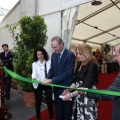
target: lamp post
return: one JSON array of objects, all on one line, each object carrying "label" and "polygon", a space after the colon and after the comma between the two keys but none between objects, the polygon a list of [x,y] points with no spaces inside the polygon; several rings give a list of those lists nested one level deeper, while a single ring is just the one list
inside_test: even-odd
[{"label": "lamp post", "polygon": [[[5,104],[4,104],[4,75],[6,75],[4,74],[4,70],[0,67],[0,84],[1,84],[1,107],[0,107],[0,120],[10,120],[11,117],[11,113],[9,113],[7,108],[5,108]],[[0,65],[1,66],[1,65]]]}]

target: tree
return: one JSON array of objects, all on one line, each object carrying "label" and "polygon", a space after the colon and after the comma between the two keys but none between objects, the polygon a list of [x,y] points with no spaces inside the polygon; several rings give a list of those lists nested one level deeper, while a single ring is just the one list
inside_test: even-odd
[{"label": "tree", "polygon": [[[46,44],[47,40],[46,34],[47,30],[47,27],[44,21],[44,18],[40,17],[42,16],[38,16],[30,17],[26,16],[22,18],[14,26],[8,25],[7,26],[12,36],[10,36],[14,39],[15,43],[15,47],[13,48],[14,52],[14,60],[15,72],[20,75],[24,77],[32,78],[31,77],[32,69],[33,55],[34,51],[37,47],[42,46],[42,47]],[[20,85],[22,86],[22,90],[25,91],[32,91],[33,89],[32,84],[27,82],[19,81]],[[19,27],[19,33],[16,33],[16,31]]]}]

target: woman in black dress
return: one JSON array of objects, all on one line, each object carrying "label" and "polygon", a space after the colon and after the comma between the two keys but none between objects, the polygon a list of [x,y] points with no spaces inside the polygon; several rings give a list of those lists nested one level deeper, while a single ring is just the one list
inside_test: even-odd
[{"label": "woman in black dress", "polygon": [[[97,64],[92,54],[92,49],[89,45],[85,44],[84,44],[80,46],[79,51],[80,61],[81,61],[78,65],[75,74],[75,82],[69,87],[75,87],[77,88],[82,87],[92,89],[96,89],[98,78],[98,73],[99,75],[98,68]],[[70,91],[66,90],[65,90],[63,94],[61,94],[65,96],[66,97],[62,99],[65,101],[68,100],[72,97],[75,97],[74,101],[74,105],[73,109],[74,109],[73,113],[72,120],[96,120],[98,119],[97,112],[97,103],[94,99],[90,99],[84,94],[80,95],[78,91],[74,91],[70,93]]]}]

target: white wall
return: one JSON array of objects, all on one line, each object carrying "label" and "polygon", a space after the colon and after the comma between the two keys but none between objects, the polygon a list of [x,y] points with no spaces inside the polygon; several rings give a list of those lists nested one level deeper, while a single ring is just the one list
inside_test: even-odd
[{"label": "white wall", "polygon": [[36,0],[36,14],[43,15],[49,14],[52,13],[59,11],[61,11],[71,7],[79,5],[87,2],[92,1],[93,0]]},{"label": "white wall", "polygon": [[13,47],[13,43],[12,45],[13,41],[9,36],[10,36],[9,32],[7,28],[4,28],[0,29],[0,52],[4,51],[2,49],[2,44],[7,43],[8,44],[10,49],[14,48]]},{"label": "white wall", "polygon": [[60,36],[61,38],[61,12],[57,12],[52,14],[51,14],[44,16],[43,15],[46,25],[47,23],[47,32],[48,40],[46,45],[45,48],[50,55],[51,56],[52,51],[51,46],[51,42],[50,42],[53,37],[56,36]]},{"label": "white wall", "polygon": [[4,17],[0,24],[0,28],[6,26],[6,24],[15,24],[17,21],[18,23],[18,21],[20,18],[20,6],[19,1],[15,6],[5,17],[5,19]]},{"label": "white wall", "polygon": [[20,0],[20,14],[21,18],[23,16],[35,16],[35,6],[36,0]]},{"label": "white wall", "polygon": [[20,17],[20,8],[19,1],[15,6],[7,15],[8,16],[4,16],[6,17],[1,21],[0,26],[0,52],[4,51],[3,50],[1,46],[3,46],[1,45],[5,43],[9,45],[9,49],[13,49],[14,43],[13,39],[12,38],[10,33],[9,32],[8,28],[6,28],[6,24],[10,24],[13,25],[19,21]]}]

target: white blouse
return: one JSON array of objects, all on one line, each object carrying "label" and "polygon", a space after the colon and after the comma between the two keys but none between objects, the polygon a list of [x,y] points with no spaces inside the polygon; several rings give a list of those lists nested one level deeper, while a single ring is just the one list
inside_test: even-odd
[{"label": "white blouse", "polygon": [[[45,62],[46,64],[47,73],[48,73],[51,66],[51,61],[45,61],[42,63],[38,60],[37,62],[33,62],[32,65],[32,79],[35,79],[42,82],[44,81],[46,77],[45,74]],[[37,83],[33,83],[33,87],[36,89],[38,86],[38,84]]]}]

